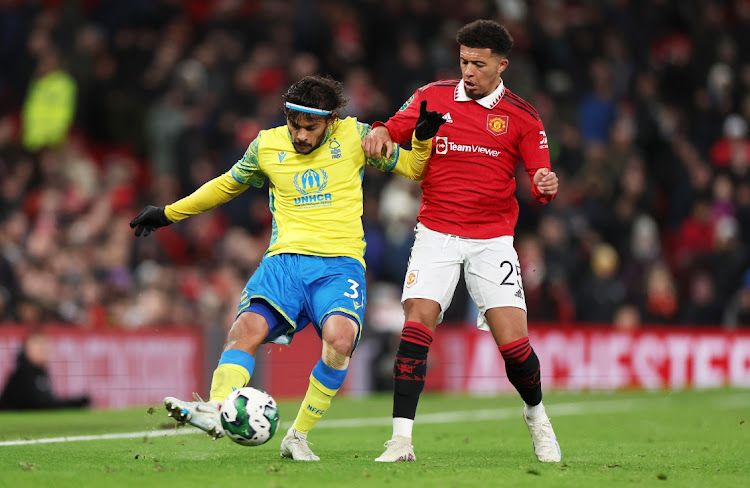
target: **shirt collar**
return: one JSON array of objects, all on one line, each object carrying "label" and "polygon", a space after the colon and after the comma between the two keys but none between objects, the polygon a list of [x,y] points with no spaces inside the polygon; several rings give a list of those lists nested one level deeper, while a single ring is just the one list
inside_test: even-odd
[{"label": "shirt collar", "polygon": [[[498,87],[490,94],[480,99],[475,101],[486,109],[493,109],[502,98],[504,95],[505,89],[503,80],[501,79]],[[454,92],[454,100],[458,102],[473,101],[466,93],[463,79],[461,79]]]}]

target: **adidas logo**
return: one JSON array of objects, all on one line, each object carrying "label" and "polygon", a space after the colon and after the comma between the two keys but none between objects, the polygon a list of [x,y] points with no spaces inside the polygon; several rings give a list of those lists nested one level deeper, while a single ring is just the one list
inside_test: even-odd
[{"label": "adidas logo", "polygon": [[452,117],[451,116],[449,112],[443,115],[443,119],[444,119],[446,123],[453,123]]},{"label": "adidas logo", "polygon": [[523,294],[520,288],[519,288],[515,294],[516,297],[520,299],[523,299]]}]

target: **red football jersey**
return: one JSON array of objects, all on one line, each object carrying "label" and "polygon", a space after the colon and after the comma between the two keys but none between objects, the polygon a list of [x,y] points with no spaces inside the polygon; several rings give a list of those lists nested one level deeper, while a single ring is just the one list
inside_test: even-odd
[{"label": "red football jersey", "polygon": [[501,84],[493,93],[478,101],[468,98],[459,79],[435,82],[419,88],[400,110],[385,123],[393,141],[402,144],[410,140],[419,112],[421,101],[427,99],[427,110],[443,113],[446,121],[440,128],[433,142],[433,151],[425,178],[422,183],[422,198],[418,220],[432,230],[464,237],[484,239],[513,234],[518,218],[518,205],[515,195],[515,171],[519,162],[523,161],[527,174],[532,180],[532,194],[542,204],[551,201],[552,197],[542,195],[533,183],[533,175],[539,168],[551,168],[546,134],[539,116],[533,107]]}]

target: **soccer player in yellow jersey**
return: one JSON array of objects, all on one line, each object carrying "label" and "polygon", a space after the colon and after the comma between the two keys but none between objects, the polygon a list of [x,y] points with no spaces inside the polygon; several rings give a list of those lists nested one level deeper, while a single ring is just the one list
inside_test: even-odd
[{"label": "soccer player in yellow jersey", "polygon": [[137,236],[146,236],[158,228],[211,209],[230,200],[252,186],[261,187],[267,177],[269,181],[269,206],[273,216],[272,239],[262,261],[247,283],[241,297],[236,318],[212,378],[209,401],[188,402],[171,397],[165,398],[165,404],[172,417],[200,428],[216,439],[223,436],[219,413],[221,403],[233,389],[246,386],[252,375],[258,346],[269,342],[289,345],[295,333],[311,323],[323,341],[321,358],[312,370],[308,390],[293,424],[280,444],[281,456],[304,461],[320,460],[308,447],[307,434],[326,411],[345,378],[350,358],[360,339],[366,301],[364,249],[362,178],[366,164],[416,180],[423,178],[432,148],[432,139],[443,122],[442,113],[427,111],[424,105],[415,129],[411,152],[398,147],[390,157],[370,158],[365,155],[360,143],[372,128],[351,117],[340,120],[337,111],[346,104],[340,83],[328,77],[305,77],[292,85],[283,97],[287,125],[260,132],[230,171],[205,184],[192,194],[166,207],[147,206],[130,224]]}]

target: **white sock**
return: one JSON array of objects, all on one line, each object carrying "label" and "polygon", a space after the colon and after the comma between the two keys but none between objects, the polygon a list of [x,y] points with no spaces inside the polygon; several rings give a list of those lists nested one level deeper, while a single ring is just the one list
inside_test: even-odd
[{"label": "white sock", "polygon": [[533,418],[542,417],[546,416],[546,412],[544,407],[541,402],[535,406],[531,406],[524,403],[524,410],[528,418]]},{"label": "white sock", "polygon": [[410,438],[412,437],[412,433],[414,421],[413,419],[403,418],[397,417],[393,419],[393,437],[398,435]]}]

